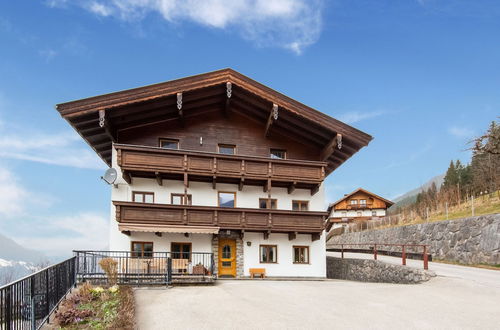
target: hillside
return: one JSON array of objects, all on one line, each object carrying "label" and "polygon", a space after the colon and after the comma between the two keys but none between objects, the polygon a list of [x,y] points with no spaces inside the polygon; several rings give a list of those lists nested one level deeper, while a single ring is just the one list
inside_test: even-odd
[{"label": "hillside", "polygon": [[25,248],[6,236],[0,234],[0,286],[27,275],[37,270],[42,264],[47,263],[47,258],[40,252]]},{"label": "hillside", "polygon": [[398,207],[402,207],[414,203],[416,200],[417,196],[421,191],[426,190],[431,187],[432,183],[435,183],[438,190],[443,183],[445,174],[441,174],[434,177],[419,187],[412,190],[394,199],[395,204],[389,209],[389,211],[397,209]]}]

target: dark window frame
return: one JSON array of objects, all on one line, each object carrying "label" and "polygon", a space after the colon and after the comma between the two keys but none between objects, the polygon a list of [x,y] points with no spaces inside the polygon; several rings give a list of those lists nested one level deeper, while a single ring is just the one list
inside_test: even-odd
[{"label": "dark window frame", "polygon": [[[182,247],[188,245],[189,247],[189,257],[188,259],[191,263],[192,257],[192,242],[171,242],[170,247],[170,252],[172,259],[185,259],[187,258],[176,258],[174,257],[174,253],[180,253],[182,257],[184,253]],[[176,244],[180,245],[181,248],[180,249],[181,252],[173,252],[173,245]]]},{"label": "dark window frame", "polygon": [[[271,159],[287,159],[287,151],[286,149],[276,148],[270,148],[269,154]],[[273,157],[273,151],[276,152],[282,152],[284,155],[284,157]]]},{"label": "dark window frame", "polygon": [[155,196],[154,192],[138,191],[132,191],[132,201],[135,202],[135,196],[138,195],[143,195],[143,202],[136,202],[139,203],[148,203],[146,202],[145,201],[145,195],[152,196],[153,201],[150,203],[155,203]]},{"label": "dark window frame", "polygon": [[[259,208],[262,209],[277,209],[277,199],[273,198],[259,198]],[[265,201],[266,203],[266,208],[264,208],[260,207],[262,201]],[[275,206],[274,208],[270,207],[274,201]]]},{"label": "dark window frame", "polygon": [[[158,144],[160,148],[172,150],[179,150],[180,144],[178,139],[168,138],[159,138],[159,144]],[[177,147],[175,148],[166,148],[162,146],[162,142],[167,142],[176,143]]]},{"label": "dark window frame", "polygon": [[[259,262],[263,264],[277,264],[278,262],[278,246],[276,245],[271,245],[267,244],[265,245],[259,245]],[[266,255],[266,259],[269,260],[269,248],[275,248],[275,261],[263,261],[262,258],[262,248],[266,248],[267,250]]]},{"label": "dark window frame", "polygon": [[[296,211],[308,211],[309,209],[309,201],[305,200],[292,200],[292,210]],[[297,203],[298,205],[298,209],[296,210],[294,210],[293,205],[294,207],[294,203]],[[305,205],[305,209],[303,209],[303,205]]]},{"label": "dark window frame", "polygon": [[[236,145],[230,144],[218,144],[217,147],[217,151],[219,154],[228,155],[235,155],[237,154],[237,150]],[[225,153],[221,153],[220,151],[221,147],[230,149],[229,148],[233,149],[233,153],[231,154]]]},{"label": "dark window frame", "polygon": [[[192,205],[192,195],[190,194],[186,194],[186,195],[179,193],[171,193],[171,198],[170,203],[173,205]],[[180,197],[181,199],[181,204],[174,204],[173,200],[174,198],[175,197]],[[186,204],[185,197],[187,198],[187,202]]]},{"label": "dark window frame", "polygon": [[[309,246],[298,245],[294,245],[293,247],[292,245],[293,253],[293,263],[296,264],[310,264],[310,250]],[[296,257],[295,253],[296,253],[295,249],[305,249],[307,252],[306,262],[297,262],[295,257]]]},{"label": "dark window frame", "polygon": [[[154,252],[154,242],[146,241],[131,241],[130,249],[131,251],[131,257],[134,258],[153,258]],[[134,244],[139,244],[141,247],[141,251],[139,256],[136,251],[134,249]],[[147,244],[151,244],[152,250],[153,251],[145,251],[145,245]]]},{"label": "dark window frame", "polygon": [[[236,192],[230,191],[218,191],[217,194],[217,203],[218,207],[231,208],[236,208],[237,206],[237,197]],[[221,193],[226,194],[233,194],[234,196],[233,202],[234,206],[233,207],[221,206],[220,203],[220,195]]]}]

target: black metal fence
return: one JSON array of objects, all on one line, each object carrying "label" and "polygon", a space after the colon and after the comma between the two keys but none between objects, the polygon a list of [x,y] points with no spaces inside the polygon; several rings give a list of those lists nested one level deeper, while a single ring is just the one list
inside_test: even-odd
[{"label": "black metal fence", "polygon": [[176,277],[183,276],[214,276],[214,261],[212,253],[170,252],[142,252],[139,256],[136,252],[124,251],[74,251],[76,259],[77,279],[81,281],[105,282],[109,279],[101,264],[102,259],[113,259],[116,263],[116,278],[118,284],[141,285],[150,285],[154,284],[163,285],[168,285],[172,283],[172,276]]},{"label": "black metal fence", "polygon": [[62,262],[46,268],[0,288],[0,330],[23,329],[39,329],[58,305],[59,303],[76,283],[76,279],[75,266],[76,258],[73,257]]}]

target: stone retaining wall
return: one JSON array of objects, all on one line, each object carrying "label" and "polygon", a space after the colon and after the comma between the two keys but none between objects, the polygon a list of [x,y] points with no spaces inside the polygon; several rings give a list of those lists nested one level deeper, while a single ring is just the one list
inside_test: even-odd
[{"label": "stone retaining wall", "polygon": [[[430,252],[434,260],[445,260],[468,264],[500,264],[500,214],[493,214],[460,219],[381,229],[350,233],[334,236],[327,242],[327,248],[339,248],[331,244],[338,243],[348,244],[353,243],[385,243],[408,244],[426,244],[430,246]],[[400,252],[401,248],[378,247],[381,249]],[[422,252],[411,250],[407,252]]]},{"label": "stone retaining wall", "polygon": [[433,272],[399,265],[394,265],[375,260],[361,259],[351,259],[347,258],[343,259],[334,257],[327,257],[327,278],[367,282],[393,283],[402,284],[415,284],[427,281],[436,275]]}]

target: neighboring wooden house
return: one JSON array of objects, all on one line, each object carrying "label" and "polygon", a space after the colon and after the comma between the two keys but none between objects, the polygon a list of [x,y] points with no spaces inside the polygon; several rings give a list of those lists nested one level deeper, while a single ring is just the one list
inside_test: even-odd
[{"label": "neighboring wooden house", "polygon": [[393,202],[361,188],[360,188],[345,196],[341,199],[329,205],[328,211],[329,215],[329,223],[327,226],[327,232],[332,228],[337,228],[350,222],[355,221],[370,220],[385,216],[388,208],[394,204]]},{"label": "neighboring wooden house", "polygon": [[170,253],[172,257],[172,268],[180,272],[196,274],[206,272],[205,265],[213,260],[215,271],[219,276],[241,277],[250,275],[250,269],[265,269],[267,276],[295,276],[326,277],[325,224],[328,215],[324,208],[323,182],[325,178],[371,140],[371,136],[298,102],[230,69],[223,70],[70,102],[57,105],[57,110],[94,150],[108,166],[116,169],[119,175],[111,190],[111,223],[109,249],[119,251],[133,251],[133,256],[149,257],[155,251]]}]

